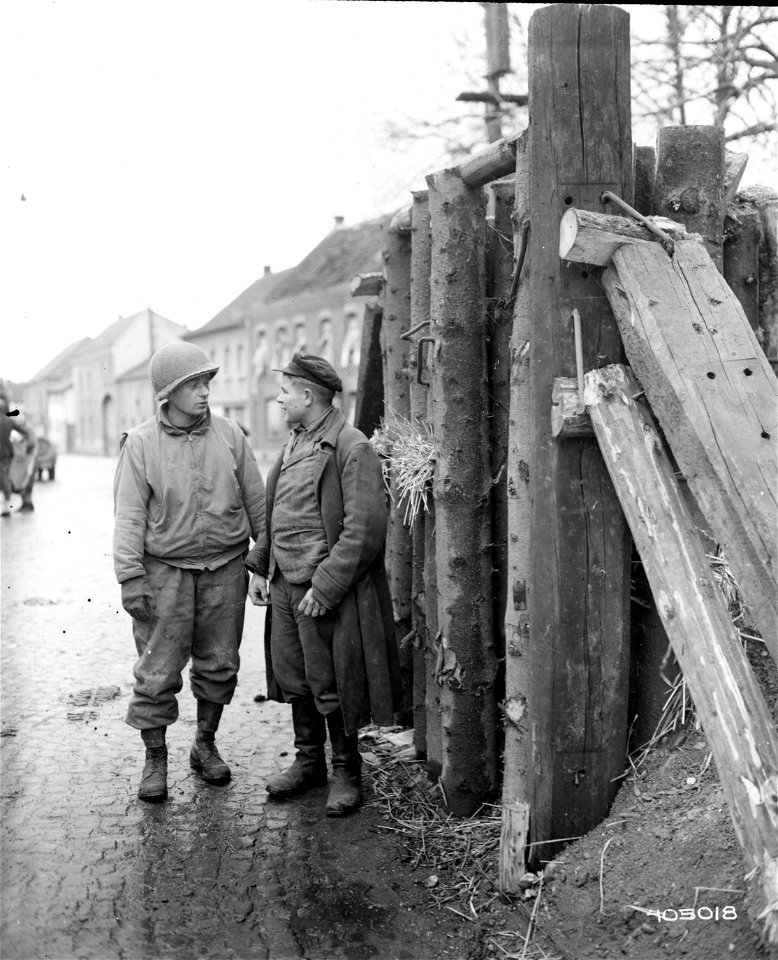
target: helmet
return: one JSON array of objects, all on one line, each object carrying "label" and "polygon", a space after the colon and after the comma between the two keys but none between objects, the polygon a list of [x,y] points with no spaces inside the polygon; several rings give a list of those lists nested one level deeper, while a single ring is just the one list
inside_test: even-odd
[{"label": "helmet", "polygon": [[192,343],[181,341],[175,341],[160,348],[152,355],[149,366],[149,376],[158,401],[167,399],[175,388],[189,379],[205,374],[212,378],[220,368],[213,364],[205,352],[199,347]]}]

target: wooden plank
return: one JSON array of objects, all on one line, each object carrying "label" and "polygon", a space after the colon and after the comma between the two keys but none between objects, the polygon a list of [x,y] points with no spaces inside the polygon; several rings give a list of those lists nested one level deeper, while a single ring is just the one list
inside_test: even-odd
[{"label": "wooden plank", "polygon": [[492,634],[489,471],[486,379],[485,308],[485,254],[486,224],[483,192],[465,186],[455,171],[447,170],[427,177],[432,237],[431,292],[431,334],[436,340],[432,370],[433,419],[436,460],[434,484],[438,610],[441,643],[438,670],[443,738],[443,766],[440,779],[449,811],[467,817],[496,792],[498,782],[495,681],[498,667]]},{"label": "wooden plank", "polygon": [[629,361],[640,381],[700,509],[725,554],[751,614],[772,656],[778,660],[778,545],[775,538],[778,527],[778,459],[775,446],[778,435],[778,384],[740,305],[701,245],[679,240],[672,259],[656,244],[633,244],[619,248],[602,281],[616,315]]},{"label": "wooden plank", "polygon": [[383,387],[383,363],[381,349],[381,330],[383,311],[382,305],[374,302],[365,304],[362,328],[360,359],[355,404],[354,425],[369,438],[380,426],[384,406]]},{"label": "wooden plank", "polygon": [[633,399],[642,389],[628,368],[618,364],[586,374],[585,401],[602,451],[645,568],[664,625],[684,675],[716,763],[734,825],[759,902],[760,924],[767,943],[778,945],[778,740],[768,711],[727,610],[726,602],[712,575],[703,544],[674,475],[674,470],[645,401]]},{"label": "wooden plank", "polygon": [[587,269],[573,269],[559,261],[559,219],[569,207],[603,212],[600,196],[605,189],[632,201],[632,161],[629,76],[629,17],[623,10],[605,5],[558,4],[535,11],[529,25],[530,163],[529,195],[530,247],[532,446],[530,481],[532,502],[530,579],[527,592],[530,639],[527,725],[531,738],[530,789],[532,860],[551,859],[560,847],[539,842],[584,834],[606,816],[625,763],[628,687],[630,537],[610,479],[594,439],[560,440],[551,435],[551,398],[553,378],[576,373],[572,310],[577,307],[582,319],[584,359],[587,369],[622,359],[618,330],[601,288]]}]

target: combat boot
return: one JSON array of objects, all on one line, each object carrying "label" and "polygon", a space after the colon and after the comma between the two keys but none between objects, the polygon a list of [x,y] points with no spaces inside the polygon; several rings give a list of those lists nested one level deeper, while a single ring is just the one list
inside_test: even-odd
[{"label": "combat boot", "polygon": [[202,700],[197,700],[197,729],[194,742],[190,752],[190,766],[200,774],[206,782],[217,785],[227,783],[231,778],[230,768],[221,757],[215,744],[215,734],[218,728],[224,705]]},{"label": "combat boot", "polygon": [[296,754],[294,761],[288,768],[270,779],[266,785],[267,792],[276,799],[282,799],[316,786],[323,786],[327,781],[327,775],[324,748],[326,737],[325,718],[317,711],[313,698],[291,702]]},{"label": "combat boot", "polygon": [[167,748],[165,743],[166,727],[161,727],[142,730],[141,735],[146,748],[145,762],[137,797],[148,802],[163,802],[167,797]]},{"label": "combat boot", "polygon": [[356,731],[346,735],[341,709],[327,715],[327,723],[330,737],[332,757],[332,778],[325,811],[327,817],[339,817],[347,815],[357,809],[362,804],[361,775],[362,760],[358,748],[358,735]]}]

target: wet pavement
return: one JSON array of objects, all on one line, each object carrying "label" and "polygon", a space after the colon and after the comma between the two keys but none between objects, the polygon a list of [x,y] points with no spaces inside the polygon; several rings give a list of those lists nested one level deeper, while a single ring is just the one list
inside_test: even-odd
[{"label": "wet pavement", "polygon": [[[233,702],[225,711],[217,741],[233,772],[233,782],[224,787],[208,786],[187,765],[195,727],[195,707],[187,682],[180,696],[181,717],[169,730],[169,801],[162,805],[147,805],[135,797],[144,753],[139,735],[123,719],[131,689],[134,654],[130,620],[121,607],[111,559],[113,459],[62,456],[55,482],[35,484],[35,511],[2,519],[2,740],[2,921],[0,951],[4,960],[84,958],[335,958],[429,956],[417,942],[428,931],[396,929],[400,905],[388,878],[394,852],[378,844],[375,861],[369,863],[349,839],[358,828],[362,842],[372,814],[364,810],[342,822],[323,819],[324,788],[287,804],[269,802],[264,787],[268,775],[289,764],[292,747],[291,717],[287,706],[253,700],[264,688],[262,645],[263,611],[248,604],[239,685]],[[353,873],[342,856],[351,847]]]}]

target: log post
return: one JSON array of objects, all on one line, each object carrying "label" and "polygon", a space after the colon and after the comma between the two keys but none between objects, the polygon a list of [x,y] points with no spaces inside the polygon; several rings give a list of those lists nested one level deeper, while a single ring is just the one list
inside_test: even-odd
[{"label": "log post", "polygon": [[726,210],[724,177],[725,173],[724,129],[719,126],[690,126],[660,128],[657,140],[657,160],[652,213],[672,218],[684,224],[689,232],[700,234],[715,265],[721,271],[723,267],[723,229]]},{"label": "log post", "polygon": [[427,177],[432,235],[431,289],[431,335],[435,338],[432,383],[436,463],[434,485],[439,628],[441,637],[437,674],[441,687],[442,755],[441,782],[449,811],[458,816],[472,815],[483,802],[494,796],[498,781],[495,682],[497,666],[492,633],[490,498],[487,410],[485,283],[485,216],[483,191],[466,187],[456,171],[442,171]]},{"label": "log post", "polygon": [[530,333],[531,323],[529,269],[526,246],[530,242],[528,200],[529,161],[525,137],[517,151],[514,212],[517,256],[524,258],[515,294],[510,349],[511,359],[507,475],[508,544],[507,550],[508,598],[505,615],[505,699],[501,705],[504,735],[502,802],[502,823],[498,869],[500,890],[508,895],[520,893],[519,880],[526,870],[526,846],[529,827],[530,798],[528,774],[531,763],[527,705],[532,673],[528,668],[532,653],[529,643],[530,616],[528,590],[530,559],[531,500],[529,487],[532,439],[530,408]]},{"label": "log post", "polygon": [[502,661],[505,653],[505,620],[507,601],[507,465],[510,397],[510,344],[513,308],[510,298],[514,264],[513,214],[515,201],[515,181],[497,181],[491,186],[494,196],[494,221],[488,235],[488,311],[489,333],[487,348],[487,368],[489,372],[489,440],[492,495],[493,630],[497,657]]},{"label": "log post", "polygon": [[634,150],[634,208],[640,213],[647,216],[651,214],[656,161],[656,151],[654,147],[636,146]]},{"label": "log post", "polygon": [[[384,353],[384,376],[386,413],[393,411],[408,420],[410,414],[410,393],[408,379],[408,341],[401,338],[410,326],[410,256],[411,242],[410,231],[395,222],[387,232],[384,259],[386,280],[382,334]],[[403,522],[403,511],[395,494],[390,510],[386,555],[403,683],[403,707],[399,721],[409,727],[412,723],[413,685],[413,649],[408,638],[411,630],[411,599],[412,553],[410,532]],[[393,468],[389,476],[392,490],[396,489]]]},{"label": "log post", "polygon": [[705,550],[646,402],[634,400],[643,389],[626,366],[614,365],[586,374],[585,400],[600,445],[644,565],[663,622],[684,675],[710,747],[755,890],[757,906],[752,912],[767,943],[778,947],[778,740],[768,711],[727,610],[725,599],[711,575]]},{"label": "log post", "polygon": [[601,196],[606,189],[632,202],[632,156],[630,110],[629,17],[623,10],[605,5],[558,4],[534,12],[529,27],[530,164],[529,203],[531,226],[530,254],[532,419],[531,489],[533,501],[529,595],[531,599],[530,636],[531,655],[527,722],[531,737],[530,837],[535,864],[561,849],[551,841],[585,833],[606,817],[625,763],[628,692],[630,538],[619,503],[594,439],[555,440],[551,428],[551,396],[554,377],[576,375],[572,311],[577,308],[582,320],[585,369],[621,360],[621,345],[615,321],[599,286],[586,270],[568,268],[559,261],[559,218],[568,207],[602,211]]},{"label": "log post", "polygon": [[[427,611],[430,604],[436,607],[437,595],[435,590],[428,595],[425,585],[425,534],[428,518],[424,513],[420,513],[411,530],[413,564],[411,590],[414,655],[414,695],[413,699],[414,727],[414,739],[417,757],[428,760],[431,755],[440,759],[440,730],[439,707],[428,717],[430,695],[437,696],[437,685],[434,681],[434,638],[429,637],[427,629]],[[428,191],[415,191],[411,211],[411,255],[410,272],[411,306],[410,320],[411,330],[418,331],[417,336],[428,334],[430,317],[430,267],[431,251]],[[409,365],[410,413],[412,422],[421,426],[427,423],[428,388],[418,381],[418,360],[417,341],[410,342]]]}]

